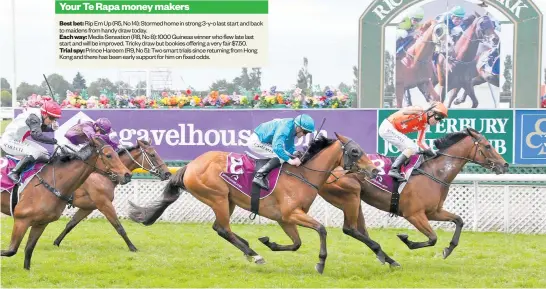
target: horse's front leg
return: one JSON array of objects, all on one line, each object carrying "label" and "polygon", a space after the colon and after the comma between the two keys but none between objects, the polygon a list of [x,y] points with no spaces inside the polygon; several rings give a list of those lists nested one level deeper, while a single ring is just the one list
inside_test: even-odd
[{"label": "horse's front leg", "polygon": [[12,235],[10,243],[8,250],[1,250],[0,256],[10,257],[16,254],[21,243],[29,227],[29,221],[25,218],[21,219],[15,218],[13,228]]},{"label": "horse's front leg", "polygon": [[392,267],[398,267],[401,265],[391,258],[384,252],[379,244],[370,238],[365,225],[365,221],[360,203],[360,198],[356,198],[358,200],[346,202],[343,208],[344,215],[344,219],[343,232],[348,235],[360,241],[370,248],[376,255],[377,259],[383,264],[387,261]]},{"label": "horse's front leg", "polygon": [[32,226],[27,243],[25,250],[24,269],[30,270],[31,259],[33,251],[36,245],[38,240],[42,234],[46,227],[48,223],[45,223],[45,224],[37,226]]},{"label": "horse's front leg", "polygon": [[409,216],[403,216],[422,233],[427,236],[429,240],[425,242],[413,242],[408,239],[408,235],[404,234],[399,234],[397,235],[401,240],[403,242],[408,246],[408,248],[412,250],[435,245],[437,241],[437,235],[431,227],[427,218],[424,212],[417,212],[419,213]]},{"label": "horse's front leg", "polygon": [[120,222],[118,218],[114,207],[111,201],[107,198],[103,196],[98,200],[94,200],[96,204],[97,208],[108,220],[118,233],[124,240],[130,251],[135,252],[137,251],[137,249],[128,237],[126,232],[124,228]]},{"label": "horse's front leg", "polygon": [[56,246],[60,246],[60,244],[62,241],[71,230],[91,213],[94,211],[92,210],[85,210],[80,208],[74,215],[70,221],[68,222],[63,231],[55,240],[53,244]]},{"label": "horse's front leg", "polygon": [[443,254],[444,259],[448,257],[452,252],[454,248],[458,246],[459,240],[462,230],[464,223],[461,217],[443,209],[439,212],[435,212],[429,216],[430,220],[438,221],[442,221],[453,222],[456,226],[454,234],[450,243],[450,246],[444,249]]},{"label": "horse's front leg", "polygon": [[310,216],[305,213],[302,209],[297,209],[285,216],[283,213],[283,221],[296,224],[305,227],[313,229],[319,234],[320,242],[319,263],[314,268],[321,274],[323,273],[327,256],[327,249],[326,242],[327,232],[325,227],[320,223]]},{"label": "horse's front leg", "polygon": [[274,242],[270,242],[270,238],[266,236],[259,238],[259,241],[269,248],[273,251],[297,251],[300,247],[302,243],[297,228],[296,224],[292,223],[287,223],[279,220],[278,222],[281,227],[284,231],[290,238],[294,244],[288,245],[280,245]]},{"label": "horse's front leg", "polygon": [[471,83],[468,83],[464,88],[467,95],[469,95],[472,101],[472,108],[474,108],[478,107],[479,103],[475,94],[474,88]]},{"label": "horse's front leg", "polygon": [[[460,90],[460,88],[452,88],[448,93],[449,99],[448,104],[448,108],[451,108],[453,102],[457,96]],[[465,92],[466,94],[466,89]]]}]

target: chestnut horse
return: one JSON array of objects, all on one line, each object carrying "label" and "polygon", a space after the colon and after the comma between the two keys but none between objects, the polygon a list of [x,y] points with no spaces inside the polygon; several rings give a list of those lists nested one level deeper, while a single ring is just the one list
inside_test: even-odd
[{"label": "chestnut horse", "polygon": [[433,97],[433,100],[439,100],[440,96],[435,92],[431,79],[433,75],[433,66],[431,63],[434,52],[436,46],[441,44],[446,37],[447,33],[447,26],[443,23],[439,23],[434,20],[429,20],[423,26],[422,30],[424,31],[423,35],[416,39],[414,44],[405,52],[403,57],[397,58],[396,70],[396,87],[397,107],[400,108],[403,106],[403,99],[405,91],[417,86],[424,91],[429,93],[424,95],[428,98]]},{"label": "chestnut horse", "polygon": [[[464,221],[457,215],[443,209],[443,205],[449,191],[449,186],[467,162],[474,163],[500,174],[507,172],[509,164],[500,156],[483,135],[470,127],[462,131],[452,133],[434,141],[435,145],[439,150],[436,157],[426,160],[416,169],[419,174],[411,177],[400,195],[397,215],[402,216],[429,239],[425,242],[414,242],[409,240],[407,235],[403,234],[397,235],[411,250],[436,245],[437,237],[428,220],[453,222],[457,227],[449,246],[443,250],[444,259],[448,257],[458,244]],[[348,174],[344,175],[340,174],[330,177],[326,185],[321,188],[319,195],[337,208],[343,210],[344,218],[343,232],[361,241],[355,234],[368,236],[360,200],[382,211],[389,212],[391,207],[392,193],[378,188],[360,174]],[[382,177],[386,172],[381,171],[378,177]]]},{"label": "chestnut horse", "polygon": [[[24,268],[29,270],[33,250],[38,240],[48,224],[58,220],[71,198],[74,191],[81,186],[91,173],[96,170],[112,175],[119,182],[126,185],[131,179],[131,172],[121,162],[116,152],[99,136],[91,139],[90,143],[76,153],[69,153],[62,155],[54,153],[52,157],[39,173],[33,177],[20,193],[20,199],[13,212],[14,223],[10,245],[8,250],[1,250],[1,256],[11,257],[16,254],[28,228],[31,227],[25,251]],[[10,193],[4,190],[1,194],[1,212],[10,216]]]},{"label": "chestnut horse", "polygon": [[[378,171],[358,144],[350,139],[336,133],[337,139],[328,139],[321,135],[316,140],[311,142],[308,151],[302,158],[302,165],[295,167],[285,163],[281,167],[281,173],[275,187],[270,195],[260,200],[259,207],[259,215],[278,222],[287,235],[291,238],[293,245],[281,245],[270,241],[268,236],[258,239],[273,251],[295,251],[299,249],[302,243],[297,229],[297,225],[313,229],[318,232],[320,239],[319,263],[314,267],[319,273],[323,272],[327,256],[326,239],[327,232],[323,225],[306,213],[315,199],[318,191],[335,168],[339,166],[351,172],[362,172],[374,178]],[[246,210],[251,210],[251,199],[220,177],[220,173],[226,171],[228,152],[216,151],[211,151],[201,155],[178,171],[171,179],[164,190],[162,199],[147,207],[139,207],[133,204],[130,214],[131,219],[145,225],[151,225],[160,217],[164,210],[180,196],[181,190],[186,190],[200,201],[212,208],[215,214],[216,218],[212,227],[220,236],[242,251],[249,261],[253,261],[257,264],[265,263],[264,259],[249,247],[249,243],[231,230],[230,225],[230,217],[237,205]]]},{"label": "chestnut horse", "polygon": [[[83,184],[83,185],[74,192],[74,197],[73,206],[79,209],[68,223],[62,233],[54,240],[54,245],[59,246],[61,242],[70,231],[97,208],[103,214],[116,230],[126,243],[130,251],[137,251],[137,248],[132,244],[118,218],[113,203],[115,189],[118,183],[102,173],[92,173]],[[151,146],[149,142],[142,140],[137,140],[136,145],[129,148],[124,148],[118,149],[118,154],[122,164],[131,171],[141,168],[160,178],[163,181],[169,179],[171,174],[168,168],[155,149]]]}]

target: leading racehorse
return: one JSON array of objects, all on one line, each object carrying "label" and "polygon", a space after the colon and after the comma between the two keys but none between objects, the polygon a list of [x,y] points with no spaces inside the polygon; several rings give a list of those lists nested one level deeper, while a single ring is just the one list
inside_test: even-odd
[{"label": "leading racehorse", "polygon": [[[54,241],[54,245],[59,246],[61,242],[72,229],[97,208],[103,214],[124,240],[131,251],[137,251],[137,248],[133,245],[118,218],[114,207],[112,203],[116,186],[118,185],[117,181],[102,173],[92,173],[83,184],[83,185],[74,192],[74,197],[73,206],[79,208],[68,223],[63,231]],[[137,140],[136,145],[126,148],[120,148],[117,152],[122,163],[126,167],[131,171],[140,168],[148,171],[162,180],[167,180],[171,175],[169,169],[156,151],[149,142],[142,140]]]},{"label": "leading racehorse", "polygon": [[[307,213],[319,190],[335,167],[340,166],[352,172],[364,171],[365,174],[373,177],[377,170],[360,146],[349,138],[336,133],[337,139],[329,139],[321,135],[311,143],[307,152],[302,158],[302,166],[296,167],[285,163],[277,171],[280,175],[277,183],[270,176],[275,175],[275,170],[270,173],[269,177],[271,193],[259,201],[259,215],[278,222],[294,244],[288,245],[281,245],[270,241],[268,237],[259,238],[262,243],[274,251],[297,251],[301,245],[297,225],[313,229],[318,232],[320,239],[319,263],[314,267],[319,273],[323,272],[327,256],[325,227]],[[220,236],[242,251],[248,260],[260,264],[265,263],[264,259],[249,247],[249,243],[230,229],[230,217],[236,206],[250,211],[252,199],[238,186],[245,183],[227,181],[221,175],[227,172],[232,175],[231,179],[245,179],[251,184],[254,166],[248,175],[244,173],[245,158],[238,154],[219,151],[211,151],[201,155],[178,171],[171,179],[164,189],[163,198],[156,203],[144,208],[131,204],[130,218],[135,221],[149,226],[159,218],[166,208],[180,196],[181,190],[186,190],[200,201],[212,208],[216,217],[213,228]]]},{"label": "leading racehorse", "polygon": [[400,187],[403,191],[398,195],[397,185],[392,185],[393,180],[386,173],[389,169],[390,159],[377,154],[369,156],[381,171],[376,178],[371,180],[360,174],[338,174],[329,178],[326,185],[321,188],[319,195],[337,208],[343,210],[344,218],[343,232],[369,245],[362,236],[369,237],[366,227],[361,205],[361,200],[380,210],[402,216],[429,239],[425,242],[414,242],[409,240],[406,234],[397,235],[411,250],[436,245],[437,237],[428,220],[453,222],[457,228],[448,248],[444,248],[443,255],[446,259],[458,244],[463,224],[461,217],[445,210],[443,205],[448,194],[450,185],[467,162],[474,163],[491,170],[498,174],[507,173],[509,164],[499,155],[486,138],[474,129],[468,128],[462,131],[449,134],[440,139],[435,140],[435,145],[439,150],[436,157],[426,160],[420,165],[412,166],[420,156],[412,156],[404,170],[408,172],[414,172],[405,185]]},{"label": "leading racehorse", "polygon": [[[1,194],[1,213],[14,216],[14,224],[9,249],[1,251],[1,256],[11,257],[16,254],[24,236],[28,228],[31,227],[25,251],[24,268],[29,270],[33,250],[38,240],[48,224],[59,219],[68,202],[72,202],[72,194],[88,177],[94,171],[104,172],[110,175],[123,185],[131,180],[132,173],[121,162],[117,154],[110,145],[99,136],[92,138],[90,142],[77,153],[69,153],[62,155],[54,153],[51,159],[45,164],[35,164],[35,168],[41,167],[38,172],[24,187],[21,191],[19,201],[14,208],[11,207],[10,192],[3,190]],[[16,186],[12,193],[17,195]],[[10,213],[13,208],[13,214]]]}]

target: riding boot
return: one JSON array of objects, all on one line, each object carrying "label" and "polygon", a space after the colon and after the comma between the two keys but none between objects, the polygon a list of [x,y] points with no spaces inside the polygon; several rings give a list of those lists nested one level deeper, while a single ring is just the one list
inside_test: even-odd
[{"label": "riding boot", "polygon": [[404,181],[405,179],[401,174],[400,169],[401,171],[401,166],[406,162],[407,158],[404,154],[400,154],[402,155],[399,155],[392,165],[390,170],[389,171],[388,175],[398,180],[399,181]]},{"label": "riding boot", "polygon": [[271,159],[263,166],[257,171],[253,180],[253,183],[256,184],[265,190],[269,190],[267,178],[267,176],[271,170],[275,169],[281,165],[280,159],[276,157],[275,157]]},{"label": "riding boot", "polygon": [[31,155],[27,155],[29,156],[26,156],[16,164],[16,166],[12,169],[8,175],[8,176],[14,183],[18,183],[19,181],[20,175],[24,168],[26,168],[28,164],[29,165],[35,162],[35,158]]}]

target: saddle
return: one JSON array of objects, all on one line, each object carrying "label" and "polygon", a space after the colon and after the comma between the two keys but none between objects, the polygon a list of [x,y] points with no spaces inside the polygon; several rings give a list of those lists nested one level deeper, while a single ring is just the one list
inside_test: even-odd
[{"label": "saddle", "polygon": [[35,175],[40,172],[45,165],[45,163],[43,160],[39,160],[34,163],[23,168],[22,172],[20,174],[20,179],[18,183],[15,183],[7,176],[9,173],[17,164],[21,159],[10,155],[5,156],[0,158],[0,189],[3,191],[7,191],[10,195],[10,212],[13,216],[13,212],[19,200],[19,194]]},{"label": "saddle", "polygon": [[245,152],[244,154],[232,152],[227,156],[226,165],[226,169],[220,175],[224,180],[233,186],[242,193],[251,198],[251,212],[253,213],[252,220],[258,214],[259,200],[269,196],[275,188],[281,171],[282,166],[274,169],[269,173],[267,177],[269,185],[269,190],[265,190],[254,184],[252,181],[257,171],[267,163],[271,159],[254,155],[249,152]]}]

